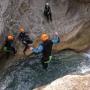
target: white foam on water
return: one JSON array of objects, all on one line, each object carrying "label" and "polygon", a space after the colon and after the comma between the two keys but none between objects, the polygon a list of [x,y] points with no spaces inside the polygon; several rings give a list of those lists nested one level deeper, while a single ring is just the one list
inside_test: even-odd
[{"label": "white foam on water", "polygon": [[[88,64],[87,66],[86,62],[82,62],[80,66],[78,67],[79,73],[86,74],[84,73],[90,72],[90,65]],[[83,53],[83,56],[87,58],[88,58],[88,62],[90,62],[90,53]],[[85,59],[85,61],[86,61],[86,60]]]},{"label": "white foam on water", "polygon": [[80,73],[85,74],[83,73],[90,72],[90,67],[85,65],[81,67],[80,68]]},{"label": "white foam on water", "polygon": [[77,69],[76,73],[85,74],[90,72],[90,65],[86,65],[85,63],[82,64],[81,62],[81,65],[77,67]]},{"label": "white foam on water", "polygon": [[86,58],[87,56],[90,60],[90,54],[88,53],[86,53],[83,54]]},{"label": "white foam on water", "polygon": [[6,85],[4,83],[0,88],[0,90],[5,90],[6,89]]}]

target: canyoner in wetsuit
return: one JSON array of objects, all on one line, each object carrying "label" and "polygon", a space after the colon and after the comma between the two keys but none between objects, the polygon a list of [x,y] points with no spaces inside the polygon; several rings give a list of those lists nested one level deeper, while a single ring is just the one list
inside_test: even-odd
[{"label": "canyoner in wetsuit", "polygon": [[[42,34],[41,37],[42,44],[41,42],[37,48],[31,48],[32,52],[35,53],[42,53],[42,57],[41,61],[43,68],[43,69],[47,70],[48,66],[48,63],[51,61],[52,57],[51,55],[52,49],[53,44],[55,43],[57,43],[52,40],[50,40],[48,35],[46,34]],[[57,41],[58,43],[58,40]]]},{"label": "canyoner in wetsuit", "polygon": [[27,49],[29,49],[30,46],[33,42],[26,33],[23,28],[20,28],[19,32],[20,31],[18,38],[20,42],[21,40],[22,43],[25,47],[23,51],[24,55],[26,53]]},{"label": "canyoner in wetsuit", "polygon": [[52,21],[52,16],[51,9],[49,3],[47,3],[45,4],[44,13],[45,18],[46,16],[47,21]]},{"label": "canyoner in wetsuit", "polygon": [[14,38],[13,35],[8,35],[5,41],[4,42],[3,46],[3,50],[7,55],[7,57],[8,59],[11,54],[15,55],[17,51],[16,50],[14,42]]}]

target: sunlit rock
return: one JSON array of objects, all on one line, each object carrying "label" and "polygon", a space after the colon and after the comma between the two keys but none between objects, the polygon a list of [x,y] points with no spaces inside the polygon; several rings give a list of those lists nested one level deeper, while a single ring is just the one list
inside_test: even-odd
[{"label": "sunlit rock", "polygon": [[77,75],[68,75],[56,80],[45,86],[34,89],[32,90],[90,90],[90,75],[89,74],[87,75],[81,75],[83,76]]}]

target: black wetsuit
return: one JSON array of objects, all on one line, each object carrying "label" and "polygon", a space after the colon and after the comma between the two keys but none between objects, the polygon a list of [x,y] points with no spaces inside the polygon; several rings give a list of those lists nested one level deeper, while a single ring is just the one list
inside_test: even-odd
[{"label": "black wetsuit", "polygon": [[44,16],[46,17],[48,21],[52,21],[52,15],[50,6],[45,6],[44,11]]},{"label": "black wetsuit", "polygon": [[5,52],[7,53],[7,57],[8,59],[11,53],[15,55],[17,51],[16,51],[15,47],[14,42],[15,41],[11,40],[6,39],[4,44],[3,48],[6,48]]},{"label": "black wetsuit", "polygon": [[25,32],[21,32],[18,37],[19,39],[25,47],[23,51],[24,55],[26,51],[29,47],[29,44],[32,44],[33,42]]},{"label": "black wetsuit", "polygon": [[41,61],[43,68],[43,69],[47,69],[48,65],[47,61],[49,60],[49,56],[51,56],[51,54],[53,43],[51,40],[49,40],[45,41],[42,45],[43,45],[43,52],[42,50],[43,55]]}]

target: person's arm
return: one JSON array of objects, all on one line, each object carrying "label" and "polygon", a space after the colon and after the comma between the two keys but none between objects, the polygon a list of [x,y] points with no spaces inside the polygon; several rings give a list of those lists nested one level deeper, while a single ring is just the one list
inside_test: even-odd
[{"label": "person's arm", "polygon": [[21,34],[20,32],[17,38],[19,40],[21,40]]},{"label": "person's arm", "polygon": [[49,11],[51,14],[51,9],[49,5]]},{"label": "person's arm", "polygon": [[40,44],[37,48],[33,48],[32,51],[34,53],[41,53],[43,50],[43,46]]},{"label": "person's arm", "polygon": [[60,42],[60,38],[58,36],[54,36],[52,40],[53,44],[56,44]]}]

